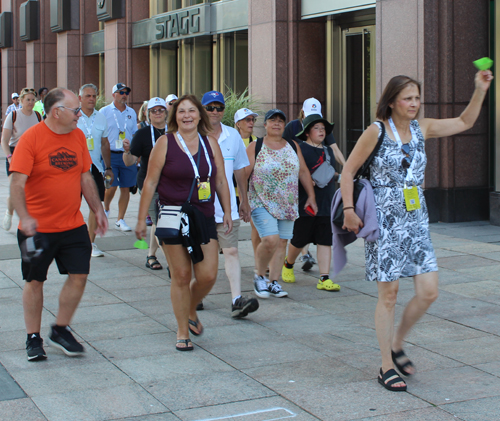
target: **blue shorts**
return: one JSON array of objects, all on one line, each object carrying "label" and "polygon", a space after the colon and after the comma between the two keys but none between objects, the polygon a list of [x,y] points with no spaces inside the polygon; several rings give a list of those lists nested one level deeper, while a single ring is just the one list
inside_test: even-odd
[{"label": "blue shorts", "polygon": [[137,167],[135,164],[129,167],[127,167],[123,161],[123,153],[115,153],[111,152],[111,165],[114,176],[114,180],[111,186],[114,187],[127,188],[136,186],[137,174]]},{"label": "blue shorts", "polygon": [[253,222],[261,238],[272,235],[279,235],[280,238],[290,240],[293,236],[294,221],[290,220],[279,220],[275,218],[264,208],[255,208],[251,214]]}]

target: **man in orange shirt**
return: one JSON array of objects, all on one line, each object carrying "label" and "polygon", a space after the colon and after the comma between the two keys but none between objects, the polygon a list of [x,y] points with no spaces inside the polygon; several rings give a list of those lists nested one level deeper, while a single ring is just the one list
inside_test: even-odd
[{"label": "man in orange shirt", "polygon": [[22,271],[25,282],[23,293],[24,317],[28,336],[26,344],[28,360],[35,361],[47,358],[40,333],[43,302],[43,286],[50,265],[55,258],[60,274],[69,274],[59,296],[59,308],[55,324],[51,328],[48,343],[60,349],[69,356],[79,355],[84,352],[83,346],[77,342],[70,330],[69,325],[83,294],[90,267],[91,246],[87,228],[80,210],[82,193],[96,216],[97,232],[103,235],[107,230],[108,225],[94,181],[90,172],[91,159],[83,132],[76,126],[81,113],[77,96],[66,89],[57,88],[50,91],[43,102],[47,119],[26,131],[19,141],[11,162],[12,179],[11,184],[11,200],[20,219],[18,230],[18,241],[23,258]]}]

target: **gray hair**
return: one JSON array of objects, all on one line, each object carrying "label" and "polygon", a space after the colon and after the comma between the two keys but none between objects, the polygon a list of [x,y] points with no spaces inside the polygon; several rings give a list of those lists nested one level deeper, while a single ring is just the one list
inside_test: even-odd
[{"label": "gray hair", "polygon": [[91,83],[87,83],[80,87],[79,92],[80,97],[83,93],[83,90],[87,88],[90,88],[94,90],[97,96],[98,92],[98,88],[95,85]]}]

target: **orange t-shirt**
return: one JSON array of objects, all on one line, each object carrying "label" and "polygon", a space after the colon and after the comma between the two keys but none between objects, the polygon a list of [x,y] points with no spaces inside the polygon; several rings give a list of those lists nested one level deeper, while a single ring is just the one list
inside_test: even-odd
[{"label": "orange t-shirt", "polygon": [[56,134],[48,128],[44,121],[27,130],[21,137],[15,149],[10,166],[10,171],[28,175],[25,190],[26,203],[29,214],[38,221],[37,231],[45,233],[68,231],[79,227],[85,223],[80,210],[82,189],[81,184],[82,173],[89,171],[91,166],[91,159],[83,132],[79,128],[65,135]]}]

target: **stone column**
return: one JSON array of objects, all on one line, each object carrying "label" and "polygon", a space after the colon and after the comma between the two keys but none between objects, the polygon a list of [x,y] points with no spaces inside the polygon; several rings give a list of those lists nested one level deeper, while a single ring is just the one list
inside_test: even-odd
[{"label": "stone column", "polygon": [[[419,117],[448,118],[459,116],[468,103],[474,89],[474,75],[476,70],[472,64],[473,60],[488,55],[488,2],[469,2],[465,0],[446,1],[442,0],[378,0],[376,8],[377,24],[377,92],[378,98],[390,77],[400,74],[405,74],[422,82],[422,108]],[[439,139],[427,139],[426,146],[428,161],[425,180],[426,196],[431,221],[456,222],[489,219],[489,156],[488,103],[487,99],[478,120],[471,130],[457,135]]]}]

